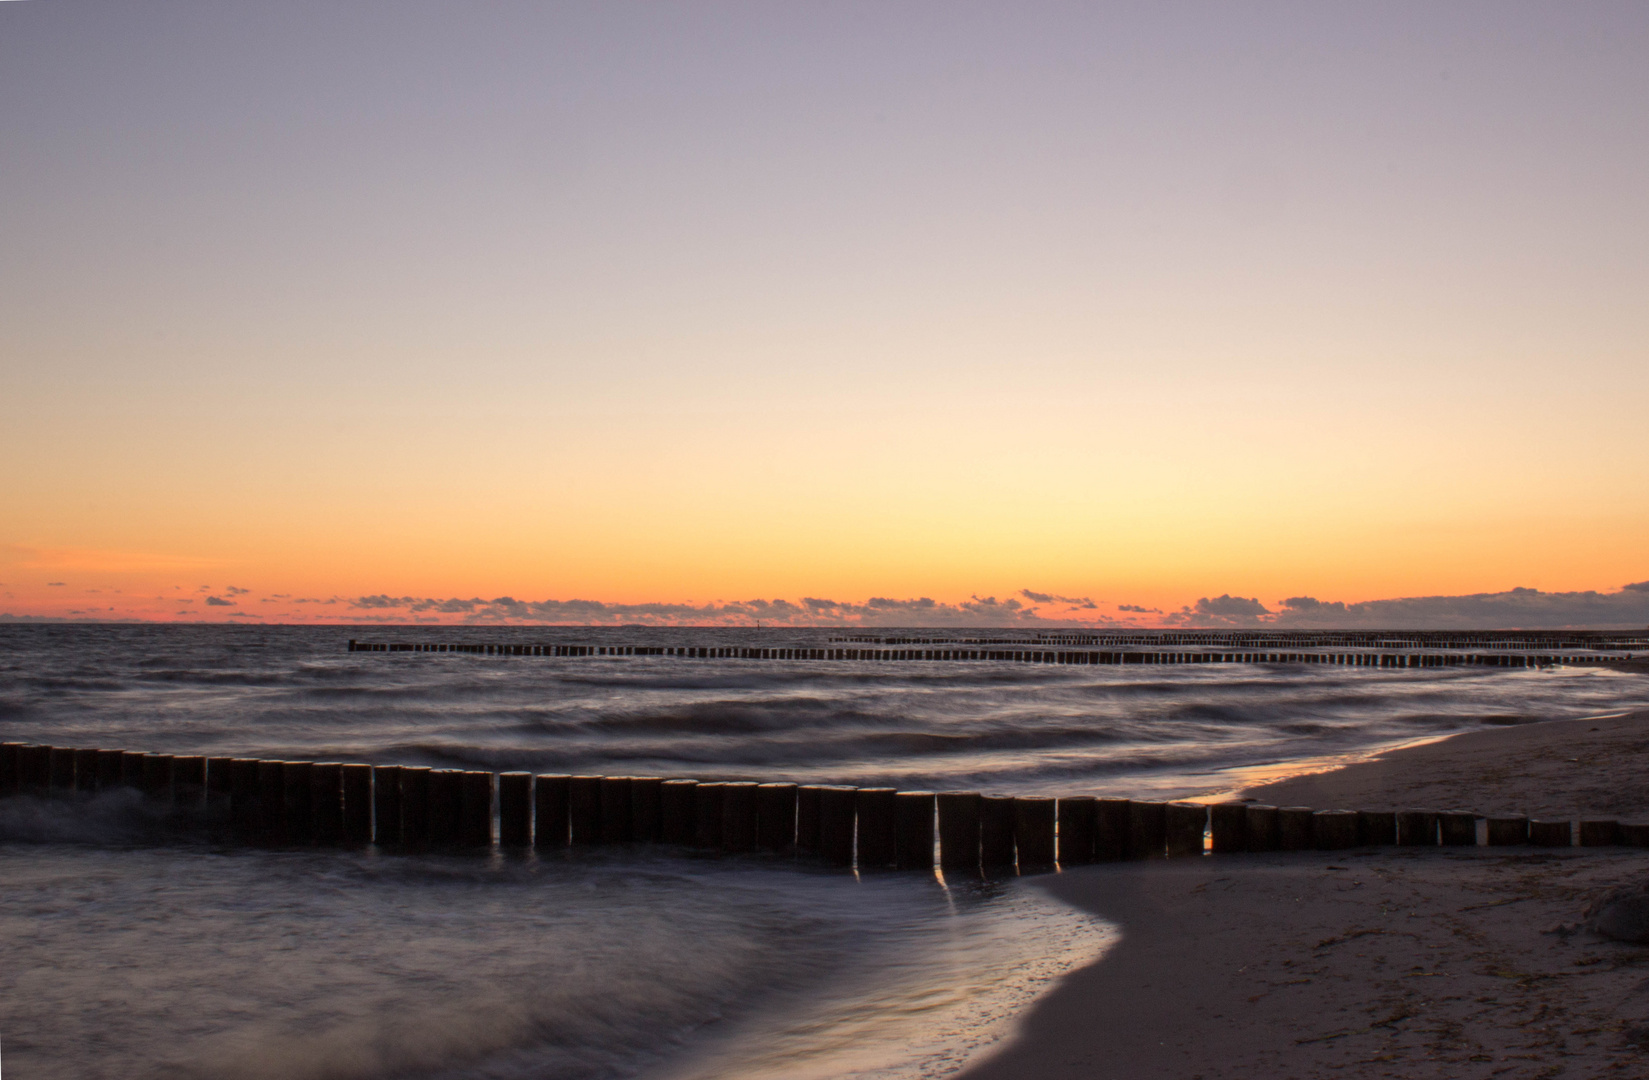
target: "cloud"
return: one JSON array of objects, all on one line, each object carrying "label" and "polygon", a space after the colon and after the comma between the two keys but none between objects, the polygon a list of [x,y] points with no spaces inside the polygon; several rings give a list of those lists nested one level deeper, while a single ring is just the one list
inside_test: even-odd
[{"label": "cloud", "polygon": [[525,601],[508,596],[493,598],[412,598],[379,594],[358,597],[348,602],[355,611],[374,613],[363,618],[375,620],[387,612],[402,612],[401,620],[438,615],[457,615],[471,623],[547,623],[577,625],[749,625],[758,621],[768,625],[827,626],[1039,626],[1062,627],[1092,625],[1091,621],[1078,622],[1045,618],[1016,598],[973,597],[959,603],[943,603],[928,597],[904,598],[872,597],[858,603],[810,596],[797,601],[779,598],[690,604],[662,602],[614,603],[582,599]]},{"label": "cloud", "polygon": [[65,586],[65,582],[47,582],[47,587],[61,587]]},{"label": "cloud", "polygon": [[1097,604],[1090,598],[1086,597],[1076,598],[1036,592],[1029,589],[1021,589],[1019,594],[1037,603],[1050,604],[1056,603],[1068,605],[1074,609],[1092,609],[1097,608]]},{"label": "cloud", "polygon": [[1282,602],[1271,624],[1287,628],[1436,629],[1565,629],[1576,628],[1619,629],[1649,627],[1649,582],[1638,582],[1611,594],[1594,591],[1546,592],[1524,587],[1497,593],[1402,598],[1351,603],[1320,601],[1311,597],[1294,597]]},{"label": "cloud", "polygon": [[249,589],[237,587],[232,585],[226,586],[226,591],[233,596],[243,595],[249,592]]},{"label": "cloud", "polygon": [[1263,625],[1270,612],[1257,598],[1245,598],[1225,594],[1214,598],[1202,597],[1193,605],[1166,617],[1163,622],[1169,625],[1216,627],[1238,627]]},{"label": "cloud", "polygon": [[1139,605],[1127,604],[1119,604],[1116,608],[1120,611],[1137,613],[1156,614],[1160,614],[1163,612],[1158,608],[1147,608]]},{"label": "cloud", "polygon": [[205,603],[207,606],[220,607],[226,607],[235,606],[235,601],[231,600],[226,600],[214,595],[210,595],[205,598]]}]

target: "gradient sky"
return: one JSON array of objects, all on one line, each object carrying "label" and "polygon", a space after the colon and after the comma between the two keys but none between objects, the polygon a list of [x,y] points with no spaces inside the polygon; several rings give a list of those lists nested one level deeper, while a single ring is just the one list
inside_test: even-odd
[{"label": "gradient sky", "polygon": [[1340,601],[1531,590],[1615,592],[1649,573],[1649,5],[1621,4],[568,4],[325,0],[274,4],[35,0],[0,4],[0,609],[18,615],[308,618],[329,598],[336,614],[406,615],[359,598],[572,600],[692,607],[753,598],[1031,600],[1028,590],[1092,603],[1042,604],[1045,616],[1150,621],[1212,596]]}]

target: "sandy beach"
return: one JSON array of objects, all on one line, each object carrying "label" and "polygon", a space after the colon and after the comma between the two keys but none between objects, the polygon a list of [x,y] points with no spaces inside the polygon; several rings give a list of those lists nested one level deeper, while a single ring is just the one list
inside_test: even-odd
[{"label": "sandy beach", "polygon": [[[1096,1080],[1288,1078],[1639,1076],[1649,1073],[1649,951],[1577,928],[1586,905],[1608,888],[1649,878],[1649,850],[1478,848],[1249,855],[1077,868],[1042,882],[1057,897],[1120,925],[1124,938],[1101,962],[1072,974],[1031,1012],[1013,1040],[964,1074],[971,1079],[1079,1077]],[[1245,792],[1261,802],[1326,808],[1432,807],[1558,815],[1593,813],[1624,817],[1649,813],[1649,711],[1615,717],[1484,730],[1397,751],[1322,775],[1299,777]]]}]

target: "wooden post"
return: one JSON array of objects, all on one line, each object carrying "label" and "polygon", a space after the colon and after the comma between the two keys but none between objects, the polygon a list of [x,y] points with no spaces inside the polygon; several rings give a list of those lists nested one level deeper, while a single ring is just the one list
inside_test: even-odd
[{"label": "wooden post", "polygon": [[854,859],[856,812],[856,789],[850,786],[828,785],[819,788],[819,854],[834,865],[851,866]]},{"label": "wooden post", "polygon": [[934,864],[936,795],[929,791],[907,791],[898,793],[895,798],[896,838],[896,864],[903,869],[931,870]]},{"label": "wooden post", "polygon": [[1095,856],[1095,835],[1097,815],[1097,800],[1091,796],[1060,797],[1057,805],[1058,861],[1062,867],[1093,863]]},{"label": "wooden post", "polygon": [[175,805],[192,809],[197,807],[204,801],[206,785],[206,758],[195,754],[173,757],[172,772]]},{"label": "wooden post", "polygon": [[401,766],[400,774],[401,842],[408,847],[419,848],[428,846],[431,842],[431,778],[434,770],[428,767],[416,766]]},{"label": "wooden post", "polygon": [[662,778],[652,777],[632,777],[630,783],[631,809],[631,832],[633,841],[645,843],[658,843],[662,835],[662,809],[661,800]]},{"label": "wooden post", "polygon": [[700,782],[694,790],[694,845],[701,848],[719,849],[722,843],[723,807],[725,783],[717,782]]},{"label": "wooden post", "polygon": [[664,843],[679,845],[692,845],[696,838],[696,795],[697,781],[689,779],[672,779],[663,782],[660,789],[660,835]]},{"label": "wooden post", "polygon": [[25,744],[18,742],[0,743],[0,797],[9,797],[17,795],[21,789],[20,770],[20,753]]},{"label": "wooden post", "polygon": [[48,786],[51,791],[66,794],[74,791],[75,786],[74,777],[75,753],[73,748],[51,747],[48,750]]},{"label": "wooden post", "polygon": [[1578,834],[1579,846],[1589,847],[1602,846],[1616,846],[1619,842],[1619,833],[1618,822],[1613,819],[1583,819],[1579,821]]},{"label": "wooden post", "polygon": [[1439,827],[1441,843],[1446,846],[1476,846],[1477,838],[1477,830],[1476,817],[1473,813],[1460,811],[1447,811],[1439,814]]},{"label": "wooden post", "polygon": [[1619,825],[1620,843],[1625,846],[1638,847],[1649,847],[1649,822],[1639,821],[1621,821]]},{"label": "wooden post", "polygon": [[1280,807],[1278,810],[1279,844],[1281,850],[1288,851],[1310,850],[1315,847],[1315,839],[1313,833],[1313,809],[1306,807]]},{"label": "wooden post", "polygon": [[602,777],[589,775],[571,777],[569,781],[570,830],[572,846],[584,846],[599,843],[602,837]]},{"label": "wooden post", "polygon": [[1358,812],[1358,843],[1364,846],[1391,846],[1397,844],[1397,817],[1395,812],[1363,810]]},{"label": "wooden post", "polygon": [[1159,801],[1131,801],[1129,803],[1130,825],[1128,845],[1128,857],[1134,859],[1162,858],[1166,856],[1166,805]]},{"label": "wooden post", "polygon": [[1528,843],[1529,827],[1527,816],[1492,816],[1487,819],[1487,844],[1493,846],[1504,846],[1523,845]]},{"label": "wooden post", "polygon": [[601,841],[608,844],[627,843],[632,839],[630,777],[602,777],[600,784]]},{"label": "wooden post", "polygon": [[1181,801],[1169,803],[1165,808],[1165,824],[1167,853],[1170,857],[1199,856],[1205,852],[1205,839],[1208,817],[1208,806],[1201,804]]},{"label": "wooden post", "polygon": [[172,799],[172,781],[171,774],[173,759],[172,755],[150,753],[143,755],[143,790],[147,798],[154,802],[170,806]]},{"label": "wooden post", "polygon": [[1095,807],[1095,833],[1094,856],[1098,862],[1121,860],[1127,857],[1131,828],[1131,817],[1130,800],[1121,798],[1098,798]]},{"label": "wooden post", "polygon": [[1312,830],[1318,850],[1342,850],[1356,847],[1358,839],[1358,815],[1356,811],[1334,810],[1319,810],[1313,817]]},{"label": "wooden post", "polygon": [[1571,822],[1567,820],[1558,821],[1543,819],[1529,819],[1529,843],[1534,846],[1553,847],[1568,847],[1573,845]]},{"label": "wooden post", "polygon": [[285,842],[290,845],[308,845],[314,842],[313,785],[313,762],[284,761],[281,766],[283,793],[283,803]]},{"label": "wooden post", "polygon": [[1018,865],[1021,873],[1052,868],[1056,862],[1056,800],[1049,797],[1023,796],[1014,798],[1014,841]]},{"label": "wooden post", "polygon": [[462,841],[463,793],[463,771],[456,769],[433,769],[429,776],[429,842],[432,847],[449,848],[457,845]]},{"label": "wooden post", "polygon": [[284,843],[286,830],[284,763],[278,760],[258,760],[257,766],[256,835],[263,844],[278,845]]},{"label": "wooden post", "polygon": [[112,790],[122,785],[122,767],[124,751],[104,749],[98,751],[97,767],[98,777],[98,789],[105,791]]},{"label": "wooden post", "polygon": [[[228,805],[232,794],[233,780],[233,758],[213,756],[206,759],[206,780],[208,804],[218,808],[220,814]],[[95,761],[92,766],[94,770],[98,767]]]},{"label": "wooden post", "polygon": [[758,787],[758,814],[759,846],[764,850],[775,852],[788,852],[794,848],[797,822],[797,785],[788,783],[765,783]]},{"label": "wooden post", "polygon": [[758,783],[741,781],[725,783],[722,790],[722,828],[721,846],[724,851],[743,853],[755,850],[758,836],[758,808],[757,799]]},{"label": "wooden post", "polygon": [[[144,785],[144,760],[148,754],[136,751],[121,751],[121,785],[142,792]],[[27,778],[25,769],[24,786],[27,789]]]},{"label": "wooden post", "polygon": [[800,785],[797,790],[796,811],[796,846],[798,851],[805,854],[820,854],[820,785]]},{"label": "wooden post", "polygon": [[940,856],[940,865],[947,870],[977,870],[980,865],[980,795],[976,792],[952,792],[938,793],[937,800]]},{"label": "wooden post", "polygon": [[73,785],[76,792],[83,794],[95,793],[98,789],[98,770],[97,766],[99,751],[94,749],[76,749],[73,753]]},{"label": "wooden post", "polygon": [[314,764],[311,769],[311,791],[314,840],[319,846],[338,846],[343,840],[342,763],[327,762]]},{"label": "wooden post", "polygon": [[367,764],[351,763],[342,765],[343,815],[343,841],[354,848],[372,843],[373,788],[373,767]]},{"label": "wooden post", "polygon": [[571,776],[563,774],[537,774],[534,779],[534,847],[538,850],[553,850],[567,847],[570,843],[571,793]]},{"label": "wooden post", "polygon": [[1281,846],[1279,808],[1271,805],[1263,804],[1249,804],[1246,808],[1245,817],[1247,850],[1251,852],[1266,852],[1279,850]]},{"label": "wooden post", "polygon": [[1247,822],[1247,804],[1239,801],[1229,801],[1213,804],[1210,808],[1210,849],[1217,854],[1240,852],[1248,850],[1246,830]]},{"label": "wooden post", "polygon": [[404,843],[402,795],[403,791],[402,768],[398,766],[380,766],[372,766],[372,841],[381,846],[395,846]]},{"label": "wooden post", "polygon": [[503,772],[498,778],[499,830],[499,841],[501,846],[511,848],[528,848],[532,841],[532,776],[529,772]]},{"label": "wooden post", "polygon": [[1398,836],[1398,845],[1403,846],[1436,846],[1438,842],[1438,812],[1427,810],[1405,810],[1397,812]]},{"label": "wooden post", "polygon": [[998,870],[1015,866],[1016,859],[1013,831],[1013,797],[986,794],[981,796],[980,809],[980,842],[981,864],[987,870]]},{"label": "wooden post", "polygon": [[260,838],[262,821],[260,812],[259,787],[259,762],[255,759],[235,758],[230,760],[229,771],[230,799],[230,826],[232,834],[244,843]]},{"label": "wooden post", "polygon": [[895,865],[897,848],[895,811],[896,801],[896,788],[859,788],[856,799],[857,833],[856,864],[861,869]]}]

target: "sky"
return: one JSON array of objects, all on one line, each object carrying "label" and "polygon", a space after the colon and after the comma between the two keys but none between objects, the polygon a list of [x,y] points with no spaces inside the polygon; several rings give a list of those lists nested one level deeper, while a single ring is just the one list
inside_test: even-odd
[{"label": "sky", "polygon": [[844,623],[1345,624],[1648,625],[1649,529],[1649,7],[1642,4],[780,4],[298,1],[279,4],[0,2],[0,617],[257,621],[435,620]]}]

